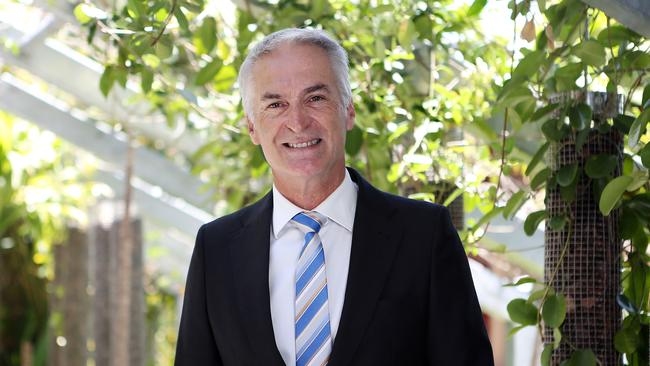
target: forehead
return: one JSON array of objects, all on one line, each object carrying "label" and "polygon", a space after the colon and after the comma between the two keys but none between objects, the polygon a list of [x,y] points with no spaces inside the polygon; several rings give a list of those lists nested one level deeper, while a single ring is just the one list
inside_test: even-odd
[{"label": "forehead", "polygon": [[283,90],[270,90],[274,89],[289,89],[297,92],[303,88],[318,83],[333,86],[334,82],[334,75],[329,58],[325,50],[317,46],[306,44],[285,44],[258,59],[252,68],[253,89],[258,94],[270,91],[280,92]]}]

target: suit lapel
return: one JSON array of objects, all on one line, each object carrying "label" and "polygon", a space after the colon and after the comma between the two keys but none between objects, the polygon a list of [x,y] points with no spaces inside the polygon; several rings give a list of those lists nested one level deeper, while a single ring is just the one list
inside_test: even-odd
[{"label": "suit lapel", "polygon": [[236,296],[241,311],[243,328],[251,343],[258,353],[258,359],[264,360],[266,365],[284,365],[275,341],[270,310],[269,277],[269,255],[270,229],[272,213],[272,194],[270,193],[251,207],[250,211],[242,219],[242,227],[239,233],[230,244],[233,274]]},{"label": "suit lapel", "polygon": [[384,196],[367,182],[356,172],[350,169],[350,175],[359,187],[354,224],[350,261],[344,304],[337,334],[329,363],[330,366],[342,366],[350,363],[358,346],[373,315],[375,307],[388,275],[400,241],[402,227],[396,228],[395,222],[388,222],[394,213],[394,208],[386,202]]}]

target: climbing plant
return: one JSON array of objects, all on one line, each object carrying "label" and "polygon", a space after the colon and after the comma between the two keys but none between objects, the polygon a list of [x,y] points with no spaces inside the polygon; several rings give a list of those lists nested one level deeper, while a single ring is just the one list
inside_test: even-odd
[{"label": "climbing plant", "polygon": [[[650,276],[647,247],[650,224],[650,197],[648,175],[650,164],[650,135],[647,130],[650,113],[650,84],[647,79],[650,68],[650,42],[596,9],[591,9],[578,0],[554,2],[509,1],[513,19],[524,19],[524,24],[516,34],[529,42],[512,55],[520,58],[513,66],[512,72],[499,91],[496,110],[503,111],[503,134],[515,135],[526,125],[535,125],[543,135],[541,143],[531,159],[521,160],[529,186],[512,195],[505,207],[518,207],[535,192],[545,189],[549,205],[549,191],[558,191],[565,208],[561,213],[542,210],[529,214],[523,227],[530,236],[544,219],[548,238],[555,232],[566,233],[560,259],[547,275],[547,282],[543,283],[531,278],[525,278],[514,284],[534,283],[535,289],[527,299],[516,299],[509,304],[508,309],[512,320],[524,326],[537,325],[542,333],[544,325],[552,334],[553,342],[545,347],[541,355],[542,364],[550,365],[552,352],[566,341],[561,332],[570,305],[555,281],[558,268],[563,265],[572,233],[578,182],[584,180],[593,192],[601,215],[620,214],[619,236],[624,242],[620,256],[623,270],[620,293],[616,296],[617,311],[625,313],[622,326],[611,340],[629,365],[648,365],[648,340]],[[570,141],[578,152],[599,136],[622,136],[621,151],[590,156],[583,164],[574,163],[563,165],[554,164],[550,147]],[[596,118],[596,112],[583,97],[594,91],[607,92],[612,104],[620,104],[620,111],[609,118]],[[563,365],[585,365],[606,364],[590,349],[577,349],[570,344],[574,351],[568,359],[561,360]],[[582,95],[583,99],[557,98],[572,93]],[[544,155],[548,155],[551,164],[544,164]],[[495,211],[504,209],[495,205]]]}]

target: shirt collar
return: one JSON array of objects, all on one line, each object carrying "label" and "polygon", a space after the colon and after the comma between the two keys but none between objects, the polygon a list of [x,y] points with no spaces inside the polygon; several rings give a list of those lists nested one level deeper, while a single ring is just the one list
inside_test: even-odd
[{"label": "shirt collar", "polygon": [[[319,212],[346,229],[351,232],[353,225],[356,206],[358,186],[352,180],[346,168],[344,179],[337,189],[333,192],[319,205],[313,211]],[[272,228],[273,234],[276,239],[285,226],[296,214],[305,210],[295,205],[291,202],[278,191],[275,185],[273,185],[273,211]]]}]

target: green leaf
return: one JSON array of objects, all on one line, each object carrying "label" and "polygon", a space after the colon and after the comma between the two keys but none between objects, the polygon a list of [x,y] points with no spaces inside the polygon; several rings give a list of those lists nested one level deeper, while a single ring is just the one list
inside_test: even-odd
[{"label": "green leaf", "polygon": [[198,31],[201,42],[204,49],[205,53],[210,53],[214,48],[216,44],[217,40],[217,31],[216,22],[214,18],[210,17],[206,17],[203,21]]},{"label": "green leaf", "polygon": [[129,12],[130,15],[135,19],[142,17],[147,13],[142,0],[127,0],[127,8]]},{"label": "green leaf", "polygon": [[345,149],[348,155],[352,157],[356,156],[360,150],[362,146],[363,140],[363,134],[361,129],[355,124],[353,127],[347,134],[345,146]]},{"label": "green leaf", "polygon": [[551,173],[551,171],[549,168],[545,168],[536,174],[531,181],[530,185],[532,190],[536,190],[540,188],[543,183],[546,182]]},{"label": "green leaf", "polygon": [[94,19],[86,13],[89,6],[90,5],[88,5],[84,3],[81,3],[74,7],[73,13],[76,18],[79,22],[80,24],[84,24],[88,23]]},{"label": "green leaf", "polygon": [[158,57],[158,58],[163,60],[169,58],[173,53],[173,43],[167,37],[163,36],[155,45],[155,53]]},{"label": "green leaf", "polygon": [[311,6],[309,14],[312,19],[317,19],[324,15],[326,11],[329,7],[329,3],[328,0],[312,0],[311,2]]},{"label": "green leaf", "polygon": [[565,226],[567,222],[566,216],[562,215],[558,216],[555,216],[550,219],[548,223],[548,226],[553,230],[562,230]]},{"label": "green leaf", "polygon": [[560,186],[565,187],[570,186],[573,182],[577,175],[578,169],[578,163],[569,164],[564,166],[560,168],[557,174],[557,181]]},{"label": "green leaf", "polygon": [[465,190],[464,189],[459,187],[460,188],[457,188],[450,194],[449,195],[442,204],[447,207],[452,203],[455,199],[463,194]]},{"label": "green leaf", "polygon": [[631,174],[633,179],[626,189],[626,191],[630,192],[634,192],[640,188],[648,182],[648,176],[647,171],[635,171]]},{"label": "green leaf", "polygon": [[174,15],[179,25],[183,31],[188,32],[189,32],[189,23],[184,13],[181,8],[182,7],[176,7],[174,11]]},{"label": "green leaf", "polygon": [[212,80],[217,74],[221,67],[222,63],[220,59],[216,58],[211,62],[207,64],[197,73],[195,81],[195,85],[199,86],[204,84]]},{"label": "green leaf", "polygon": [[414,23],[412,22],[410,18],[405,18],[401,23],[399,27],[397,37],[400,45],[407,51],[411,51],[413,42],[416,36],[416,31]]},{"label": "green leaf", "polygon": [[642,163],[646,168],[650,169],[650,144],[646,144],[637,154],[641,159]]},{"label": "green leaf", "polygon": [[570,203],[574,201],[576,197],[576,189],[578,181],[578,179],[576,179],[572,181],[570,185],[566,186],[561,186],[559,187],[560,191],[560,195],[563,200],[568,203]]},{"label": "green leaf", "polygon": [[473,226],[474,230],[484,225],[488,222],[494,217],[503,211],[503,207],[495,207],[487,213]]},{"label": "green leaf", "polygon": [[215,89],[220,92],[225,92],[229,90],[232,86],[236,80],[237,76],[237,72],[235,68],[231,65],[227,65],[220,68],[220,69],[215,77]]},{"label": "green leaf", "polygon": [[479,14],[485,6],[487,2],[487,0],[475,0],[472,4],[467,13],[467,16],[471,17]]},{"label": "green leaf", "polygon": [[115,81],[117,81],[119,85],[123,86],[121,87],[126,87],[127,80],[128,76],[127,70],[125,68],[121,67],[115,67],[113,70],[113,74]]},{"label": "green leaf", "polygon": [[631,116],[620,114],[613,119],[614,125],[614,127],[618,129],[621,133],[627,134],[630,130],[631,127],[634,122],[635,118]]},{"label": "green leaf", "polygon": [[525,202],[527,195],[526,191],[521,190],[512,195],[504,208],[503,213],[503,217],[507,219],[511,219],[517,211]]},{"label": "green leaf", "polygon": [[630,128],[628,139],[628,145],[632,148],[636,146],[640,138],[646,131],[647,125],[650,120],[650,108],[643,111],[636,119]]},{"label": "green leaf", "polygon": [[576,79],[580,76],[582,72],[584,67],[582,63],[571,63],[559,68],[555,71],[554,75],[558,83],[567,85],[567,87],[561,89],[568,89],[575,88],[575,83]]},{"label": "green leaf", "polygon": [[568,360],[562,363],[561,366],[596,366],[596,357],[591,349],[580,349],[573,352]]},{"label": "green leaf", "polygon": [[[430,17],[427,13],[423,13],[415,17],[414,22],[415,26],[420,38],[430,40],[428,41],[434,42],[433,36],[433,32],[434,26],[432,21]],[[377,48],[376,56],[381,57],[384,55],[384,44],[382,40],[376,39],[376,50]]]},{"label": "green leaf", "polygon": [[508,337],[510,337],[512,336],[522,329],[528,326],[526,325],[522,325],[514,327],[508,332]]},{"label": "green leaf", "polygon": [[575,81],[579,77],[582,72],[584,68],[583,63],[579,62],[573,62],[575,63],[570,63],[558,68],[554,74],[556,78],[568,79],[571,81]]},{"label": "green leaf", "polygon": [[641,105],[642,105],[644,109],[646,109],[650,108],[649,101],[650,103],[650,84],[649,84],[647,85],[646,85],[643,91],[642,97],[642,101]]},{"label": "green leaf", "polygon": [[540,210],[529,214],[526,219],[524,223],[524,230],[527,236],[532,236],[535,232],[539,225],[546,217],[546,210]]},{"label": "green leaf", "polygon": [[151,89],[151,88],[153,81],[153,72],[149,69],[145,67],[146,68],[142,68],[141,72],[141,88],[143,92],[143,93],[148,94]]},{"label": "green leaf", "polygon": [[589,128],[585,128],[577,133],[576,138],[576,150],[579,154],[581,152],[584,145],[587,141],[588,137],[590,133],[590,129]]},{"label": "green leaf", "polygon": [[144,64],[153,69],[156,69],[160,64],[160,60],[156,55],[152,54],[144,54],[142,57]]},{"label": "green leaf", "polygon": [[530,283],[537,283],[537,281],[535,278],[529,277],[523,277],[514,283],[503,285],[503,287],[515,287],[523,284]]},{"label": "green leaf", "polygon": [[549,296],[544,303],[542,310],[542,317],[546,325],[550,327],[555,328],[560,327],[564,321],[566,316],[566,308],[565,299],[562,294],[555,294]]},{"label": "green leaf", "polygon": [[544,154],[545,154],[549,146],[549,142],[546,142],[539,148],[529,163],[525,172],[526,175],[529,176],[540,161],[544,158]]},{"label": "green leaf", "polygon": [[585,166],[585,173],[591,178],[597,179],[606,177],[617,167],[618,160],[615,156],[607,154],[601,154],[597,155],[591,156],[587,159]]},{"label": "green leaf", "polygon": [[114,71],[114,65],[107,65],[104,70],[100,78],[100,90],[105,98],[108,95],[113,85],[115,80]]},{"label": "green leaf", "polygon": [[562,123],[559,119],[550,119],[544,123],[541,128],[542,132],[548,140],[555,141],[560,141],[566,137],[570,133],[570,128],[566,124]]},{"label": "green leaf", "polygon": [[635,352],[639,344],[640,337],[632,329],[628,328],[620,328],[616,333],[614,337],[614,343],[615,347],[619,352],[624,353],[630,354]]},{"label": "green leaf", "polygon": [[542,352],[541,357],[541,365],[544,366],[550,366],[551,359],[553,351],[553,345],[551,344],[546,344]]},{"label": "green leaf", "polygon": [[606,53],[604,47],[598,42],[594,40],[588,40],[581,43],[574,48],[574,54],[582,60],[586,64],[596,67],[600,66],[604,64],[606,60]]},{"label": "green leaf", "polygon": [[580,103],[575,106],[571,108],[569,112],[569,116],[570,122],[573,127],[578,130],[582,130],[588,127],[590,127],[592,118],[592,110],[586,103]]},{"label": "green leaf", "polygon": [[533,325],[537,324],[537,316],[538,312],[537,307],[523,299],[513,299],[507,306],[507,310],[511,319],[515,322],[524,325]]},{"label": "green leaf", "polygon": [[528,53],[519,63],[513,72],[513,80],[515,77],[520,78],[527,78],[537,73],[543,62],[546,58],[545,52],[539,50]]},{"label": "green leaf", "polygon": [[639,38],[639,35],[625,27],[621,25],[613,25],[603,29],[598,35],[597,38],[600,43],[606,47],[610,47],[610,45],[613,47],[623,42],[627,42],[634,39]]},{"label": "green leaf", "polygon": [[618,202],[622,195],[630,184],[635,179],[630,176],[619,176],[608,183],[603,190],[600,199],[599,204],[599,208],[602,215],[608,216],[611,211],[615,206]]},{"label": "green leaf", "polygon": [[551,114],[551,112],[555,111],[559,106],[557,103],[553,103],[545,106],[536,110],[530,118],[530,122],[535,122],[543,119]]},{"label": "green leaf", "polygon": [[539,300],[543,298],[546,292],[547,291],[543,288],[531,292],[529,296],[527,301],[530,303],[534,303],[534,302]]},{"label": "green leaf", "polygon": [[553,348],[556,349],[558,348],[561,342],[562,338],[562,334],[559,328],[553,328]]}]

